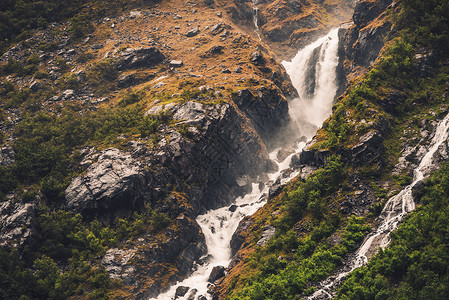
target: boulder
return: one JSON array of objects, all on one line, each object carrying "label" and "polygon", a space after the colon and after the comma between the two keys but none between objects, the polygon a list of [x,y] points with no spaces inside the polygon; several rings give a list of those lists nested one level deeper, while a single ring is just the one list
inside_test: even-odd
[{"label": "boulder", "polygon": [[253,222],[249,216],[246,216],[240,221],[238,226],[236,230],[233,234],[230,242],[231,254],[232,257],[238,252],[243,244],[247,232]]},{"label": "boulder", "polygon": [[189,290],[191,288],[184,286],[180,286],[178,287],[177,288],[175,294],[175,298],[182,297],[184,297]]},{"label": "boulder", "polygon": [[217,280],[225,276],[225,267],[221,266],[214,266],[212,270],[210,275],[208,279],[208,282],[214,283]]},{"label": "boulder", "polygon": [[273,237],[276,231],[276,228],[270,225],[266,225],[264,228],[261,239],[257,242],[257,245],[262,247],[263,246],[267,244],[269,240]]},{"label": "boulder", "polygon": [[129,48],[121,52],[117,62],[117,69],[122,70],[140,68],[147,67],[151,67],[162,62],[166,58],[157,48],[153,47],[147,47],[145,48]]},{"label": "boulder", "polygon": [[132,211],[144,205],[138,191],[144,184],[144,177],[142,171],[143,167],[141,163],[129,155],[115,148],[110,148],[101,152],[96,162],[89,166],[85,174],[74,178],[65,191],[65,205],[70,210],[88,216],[93,216],[98,213],[106,220],[112,220],[113,217],[130,215]]},{"label": "boulder", "polygon": [[193,37],[199,34],[200,32],[199,28],[197,27],[194,28],[190,30],[186,33],[186,37]]},{"label": "boulder", "polygon": [[182,67],[183,65],[183,61],[181,60],[171,60],[169,64],[171,68],[172,67],[175,68]]}]

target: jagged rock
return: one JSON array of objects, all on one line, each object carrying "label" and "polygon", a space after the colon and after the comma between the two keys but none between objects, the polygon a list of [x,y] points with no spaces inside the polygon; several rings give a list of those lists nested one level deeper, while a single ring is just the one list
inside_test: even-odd
[{"label": "jagged rock", "polygon": [[172,67],[176,68],[178,67],[182,67],[183,65],[183,61],[181,60],[171,60],[169,64],[171,68]]},{"label": "jagged rock", "polygon": [[257,245],[262,247],[263,246],[267,244],[269,240],[273,237],[276,231],[276,228],[270,225],[266,225],[264,228],[261,239],[257,242]]},{"label": "jagged rock", "polygon": [[79,212],[85,215],[92,216],[101,211],[102,218],[130,215],[132,211],[138,208],[143,204],[138,191],[144,184],[144,180],[142,172],[143,167],[140,162],[134,159],[128,154],[126,154],[115,148],[111,148],[101,152],[96,163],[92,164],[86,171],[84,175],[74,178],[65,191],[66,207],[75,212]]},{"label": "jagged rock", "polygon": [[191,288],[184,286],[180,286],[178,287],[177,288],[175,294],[175,298],[182,297],[184,297],[189,290]]},{"label": "jagged rock", "polygon": [[421,198],[425,193],[425,189],[426,185],[424,181],[423,180],[419,180],[413,187],[412,190],[412,195],[414,199],[415,202],[419,203],[421,199]]},{"label": "jagged rock", "polygon": [[375,131],[370,131],[364,135],[360,138],[359,143],[351,148],[349,153],[351,162],[357,164],[366,164],[377,160],[381,158],[384,148],[382,142],[383,140],[379,132]]},{"label": "jagged rock", "polygon": [[[115,248],[107,250],[101,262],[104,267],[108,273],[109,277],[116,279],[122,277],[122,273],[129,261],[136,253],[136,249],[132,249],[126,250]],[[126,276],[130,275],[129,268]]]},{"label": "jagged rock", "polygon": [[219,45],[215,45],[206,52],[206,56],[208,54],[222,54],[223,52],[224,46]]},{"label": "jagged rock", "polygon": [[36,92],[40,89],[42,88],[42,82],[34,80],[30,85],[30,87],[29,87],[31,91]]},{"label": "jagged rock", "polygon": [[63,91],[62,96],[64,100],[69,99],[74,96],[75,92],[75,91],[71,89],[66,89],[68,90]]},{"label": "jagged rock", "polygon": [[276,159],[280,162],[284,161],[288,156],[296,152],[295,151],[295,150],[291,148],[281,148],[280,150],[279,148],[277,155],[276,154]]},{"label": "jagged rock", "polygon": [[191,124],[200,124],[205,120],[206,116],[206,112],[203,107],[203,104],[197,102],[191,101],[186,102],[186,103],[176,107],[175,111],[176,111],[173,117],[176,120],[183,120]]},{"label": "jagged rock", "polygon": [[153,47],[148,47],[146,48],[129,48],[121,52],[120,56],[117,62],[117,69],[120,70],[133,69],[137,68],[150,67],[160,63],[166,58],[157,48]]},{"label": "jagged rock", "polygon": [[193,37],[199,34],[200,32],[199,28],[198,27],[194,27],[196,28],[193,28],[186,33],[186,37]]},{"label": "jagged rock", "polygon": [[225,27],[224,24],[220,23],[220,24],[213,25],[210,30],[212,34],[212,35],[216,35],[220,33],[224,30]]},{"label": "jagged rock", "polygon": [[208,282],[214,283],[217,280],[224,276],[225,276],[225,267],[221,266],[215,266],[212,270],[210,275],[208,279]]},{"label": "jagged rock", "polygon": [[[366,67],[371,65],[376,59],[381,49],[385,43],[386,37],[392,29],[392,24],[387,21],[376,24],[378,26],[366,26],[366,24],[379,16],[392,1],[393,0],[384,0],[374,1],[365,0],[357,2],[353,17],[355,25],[347,31],[344,42],[346,50],[345,55],[353,61],[355,65]],[[351,69],[345,72],[350,73]]]},{"label": "jagged rock", "polygon": [[[183,218],[175,218],[176,226],[176,231],[172,229],[166,229],[165,239],[154,240],[150,235],[144,237],[138,252],[133,256],[132,263],[135,269],[129,280],[135,281],[135,286],[146,285],[135,297],[141,297],[146,299],[157,297],[162,291],[183,278],[192,271],[192,267],[195,261],[196,261],[207,252],[205,241],[198,224],[190,218],[185,217]],[[167,273],[168,269],[172,270],[171,275],[163,281],[152,281],[157,277],[164,277]]]},{"label": "jagged rock", "polygon": [[[328,157],[330,156],[330,152],[327,150],[322,150],[314,151],[316,150],[311,150],[307,147],[303,149],[299,155],[299,165],[310,165],[315,167],[319,167],[324,166],[327,161]],[[296,161],[294,163],[298,164]]]},{"label": "jagged rock", "polygon": [[261,65],[265,64],[265,59],[261,51],[254,51],[250,56],[250,60],[253,64],[257,65]]},{"label": "jagged rock", "polygon": [[278,180],[270,186],[268,194],[268,199],[271,199],[277,196],[282,190],[282,186],[280,182],[280,180]]},{"label": "jagged rock", "polygon": [[13,148],[9,146],[5,146],[5,147],[0,148],[0,166],[7,167],[15,163],[15,153]]},{"label": "jagged rock", "polygon": [[246,89],[239,90],[238,93],[233,95],[232,99],[239,109],[244,112],[252,122],[258,133],[267,141],[275,143],[278,132],[287,125],[289,120],[288,111],[288,104],[285,98],[281,95],[279,90],[262,87],[256,90],[256,96],[250,90]]},{"label": "jagged rock", "polygon": [[35,203],[16,203],[13,199],[0,203],[0,246],[5,247],[15,247],[22,246],[31,240],[35,232],[36,222],[35,222],[37,207]]},{"label": "jagged rock", "polygon": [[239,224],[236,230],[233,234],[230,243],[231,253],[231,257],[232,257],[239,251],[242,246],[245,238],[245,234],[253,223],[250,217],[249,216],[245,216],[239,223]]},{"label": "jagged rock", "polygon": [[376,1],[359,1],[357,2],[354,10],[353,19],[355,25],[361,28],[367,25],[371,21],[378,17],[385,9],[389,5],[392,3],[392,0],[380,0]]}]

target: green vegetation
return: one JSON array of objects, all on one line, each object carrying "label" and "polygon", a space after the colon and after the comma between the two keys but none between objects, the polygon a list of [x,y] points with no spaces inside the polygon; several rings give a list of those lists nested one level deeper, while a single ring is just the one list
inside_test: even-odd
[{"label": "green vegetation", "polygon": [[391,235],[392,240],[388,248],[378,253],[366,266],[356,270],[350,275],[341,288],[337,299],[449,299],[449,242],[448,238],[449,228],[449,166],[447,163],[427,181],[427,186],[421,200],[420,207],[409,215],[399,229]]},{"label": "green vegetation", "polygon": [[32,0],[3,0],[0,4],[0,54],[4,52],[10,45],[26,38],[29,31],[38,28],[45,28],[49,23],[69,21],[71,25],[69,29],[74,39],[79,38],[92,31],[93,27],[91,22],[98,18],[113,15],[137,5],[142,5],[149,1],[137,0],[130,1],[120,0],[95,0],[91,1],[85,0],[42,0],[38,1]]},{"label": "green vegetation", "polygon": [[[265,247],[258,248],[248,261],[248,276],[241,276],[240,282],[234,282],[238,288],[229,294],[228,299],[297,299],[300,295],[309,294],[313,291],[310,285],[324,279],[340,264],[344,256],[354,250],[356,246],[360,243],[369,227],[362,218],[351,217],[347,219],[331,209],[330,196],[335,196],[337,189],[341,186],[345,171],[339,158],[333,157],[329,161],[326,167],[317,171],[304,182],[298,182],[280,199],[282,215],[279,219],[274,219],[270,222],[279,230],[275,236],[269,241]],[[298,232],[292,228],[300,219],[303,224],[310,223],[303,227],[303,232]],[[333,243],[331,236],[341,240]]]},{"label": "green vegetation", "polygon": [[[0,298],[5,299],[64,299],[72,296],[83,295],[90,299],[106,299],[110,289],[120,283],[111,281],[104,269],[99,267],[99,260],[105,253],[106,249],[114,246],[123,240],[132,238],[144,232],[155,233],[161,229],[167,227],[171,221],[165,214],[147,207],[145,211],[140,214],[135,213],[130,219],[119,219],[111,226],[105,226],[95,219],[89,223],[83,220],[81,215],[63,211],[51,211],[45,208],[41,209],[37,222],[40,229],[40,240],[33,244],[33,249],[27,247],[21,257],[15,250],[10,252],[0,249]],[[64,272],[59,271],[63,267]]]},{"label": "green vegetation", "polygon": [[16,139],[13,144],[16,155],[16,163],[9,167],[0,167],[0,193],[7,193],[19,185],[29,185],[38,184],[49,201],[58,201],[73,175],[82,171],[78,169],[79,155],[75,149],[88,145],[109,144],[119,143],[118,135],[133,136],[148,138],[155,133],[160,123],[169,121],[171,117],[163,113],[159,116],[145,116],[142,104],[137,104],[110,109],[100,109],[96,111],[81,113],[81,107],[67,105],[62,109],[54,113],[37,112],[29,115],[14,128]]}]

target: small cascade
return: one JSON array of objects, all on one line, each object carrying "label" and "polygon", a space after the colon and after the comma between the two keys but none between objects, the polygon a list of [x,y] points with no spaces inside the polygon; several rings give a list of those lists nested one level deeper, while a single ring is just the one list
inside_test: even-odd
[{"label": "small cascade", "polygon": [[253,6],[253,21],[255,28],[255,32],[259,39],[260,41],[261,39],[261,37],[259,33],[259,20],[258,22],[259,14],[259,10],[257,6],[258,0],[252,0]]},{"label": "small cascade", "polygon": [[[157,299],[164,300],[174,299],[177,288],[181,286],[190,288],[186,295],[176,299],[209,299],[211,295],[207,294],[209,276],[214,267],[221,266],[228,266],[231,260],[230,241],[241,219],[245,216],[253,214],[266,203],[269,188],[274,181],[284,184],[296,176],[298,172],[292,172],[288,178],[280,175],[289,168],[292,156],[300,152],[305,145],[304,139],[296,140],[296,136],[287,144],[296,150],[281,161],[277,159],[279,148],[270,153],[270,157],[278,166],[278,171],[268,175],[268,180],[262,185],[254,182],[252,192],[243,197],[237,198],[233,205],[213,210],[197,217],[197,221],[201,228],[205,237],[208,250],[208,254],[201,259],[202,264],[196,266],[196,271],[189,277],[172,287],[166,292],[158,296]],[[302,136],[311,139],[322,122],[330,115],[332,103],[337,90],[336,77],[338,39],[337,35],[338,29],[334,29],[327,36],[320,39],[310,46],[300,50],[292,62],[283,62],[291,77],[295,79],[293,83],[300,95],[308,95],[306,99],[299,98],[290,101],[289,106],[290,114]],[[313,91],[303,91],[305,84],[306,76],[301,77],[299,73],[304,72],[306,64],[310,65],[310,69],[315,68],[314,77],[311,81],[315,82]]]},{"label": "small cascade", "polygon": [[390,241],[390,233],[398,228],[399,224],[407,214],[415,209],[415,204],[412,193],[414,186],[419,182],[426,178],[435,167],[433,158],[440,145],[448,139],[449,135],[449,113],[438,125],[435,131],[435,134],[431,141],[428,151],[421,160],[419,164],[414,171],[414,175],[413,182],[405,188],[398,194],[389,199],[379,217],[380,223],[376,230],[366,237],[363,243],[352,258],[343,265],[347,266],[331,280],[322,283],[323,288],[319,290],[307,299],[328,299],[332,298],[332,293],[335,287],[339,285],[346,276],[355,269],[363,265],[376,253],[378,249],[387,247]]}]

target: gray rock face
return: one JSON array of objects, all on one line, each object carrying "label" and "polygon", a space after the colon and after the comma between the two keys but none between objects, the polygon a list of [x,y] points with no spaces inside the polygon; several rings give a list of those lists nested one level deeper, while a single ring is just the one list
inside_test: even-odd
[{"label": "gray rock face", "polygon": [[0,246],[5,247],[19,247],[30,241],[34,233],[35,227],[35,220],[37,208],[34,203],[17,203],[13,200],[11,200],[0,203]]},{"label": "gray rock face", "polygon": [[111,148],[101,152],[97,159],[97,162],[88,167],[86,174],[75,178],[67,188],[65,192],[66,204],[67,208],[75,212],[80,212],[86,215],[92,216],[97,213],[101,213],[102,218],[107,218],[127,215],[132,210],[139,208],[143,203],[138,192],[139,188],[143,187],[144,181],[142,170],[143,166],[140,162],[117,149]]},{"label": "gray rock face", "polygon": [[236,230],[233,234],[230,242],[231,250],[231,256],[234,256],[242,246],[245,238],[245,233],[249,228],[252,224],[252,222],[249,216],[246,216],[240,221],[238,226]]},{"label": "gray rock face", "polygon": [[[145,236],[142,241],[138,252],[132,257],[134,272],[128,275],[129,281],[134,287],[135,297],[139,299],[146,299],[156,297],[165,289],[170,285],[174,284],[192,271],[193,263],[207,252],[205,241],[198,224],[189,218],[185,217],[176,219],[176,232],[171,228],[165,229],[165,238],[153,238],[150,236]],[[172,274],[163,281],[154,280],[154,278],[166,276],[169,269]],[[148,284],[149,281],[153,283]]]},{"label": "gray rock face", "polygon": [[209,282],[213,283],[217,280],[225,276],[225,267],[221,266],[215,266],[212,270],[210,275],[208,279]]},{"label": "gray rock face", "polygon": [[256,91],[256,95],[247,89],[240,90],[237,94],[233,96],[233,100],[240,110],[243,111],[252,122],[255,128],[259,134],[265,141],[276,142],[276,136],[282,128],[285,128],[288,124],[289,120],[287,100],[282,96],[279,90],[275,89],[269,89],[262,87]]},{"label": "gray rock face", "polygon": [[392,0],[381,0],[379,1],[361,1],[357,2],[353,18],[355,26],[347,31],[345,40],[346,56],[352,60],[356,65],[366,67],[371,65],[377,57],[386,40],[386,37],[392,29],[392,23],[386,22],[376,27],[365,26],[371,21],[375,19],[391,4]]},{"label": "gray rock face", "polygon": [[267,244],[269,240],[273,237],[276,231],[276,228],[272,226],[268,225],[266,225],[262,234],[262,235],[261,239],[257,242],[257,245],[262,247],[263,246]]},{"label": "gray rock face", "polygon": [[134,270],[134,267],[127,265],[130,259],[135,255],[136,249],[123,250],[116,248],[111,249],[107,250],[105,255],[102,260],[102,265],[104,266],[110,277],[116,279],[121,278],[125,280]]},{"label": "gray rock face", "polygon": [[15,163],[15,153],[13,148],[8,146],[0,148],[0,166],[2,166],[6,167],[11,165]]}]

